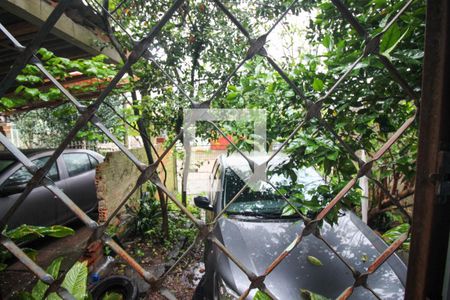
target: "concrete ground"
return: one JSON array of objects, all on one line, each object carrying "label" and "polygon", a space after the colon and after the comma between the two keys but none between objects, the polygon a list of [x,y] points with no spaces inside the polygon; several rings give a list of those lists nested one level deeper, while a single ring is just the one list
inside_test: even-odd
[{"label": "concrete ground", "polygon": [[[223,154],[226,154],[226,150],[205,150],[201,149],[195,149],[192,151],[187,184],[187,195],[194,197],[198,195],[203,195],[209,192],[210,184],[210,176],[215,162],[218,157]],[[177,181],[178,183],[178,191],[181,192],[181,187],[182,179],[181,175],[183,172],[183,160],[178,160],[177,162],[178,172],[179,176]]]}]

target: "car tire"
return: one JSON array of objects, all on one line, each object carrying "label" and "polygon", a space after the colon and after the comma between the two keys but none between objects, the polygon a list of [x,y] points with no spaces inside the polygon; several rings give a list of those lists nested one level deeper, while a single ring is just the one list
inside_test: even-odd
[{"label": "car tire", "polygon": [[204,275],[199,282],[195,290],[193,295],[192,300],[207,300],[205,297],[204,285],[205,283],[205,275]]},{"label": "car tire", "polygon": [[138,300],[138,288],[131,280],[124,276],[110,276],[102,280],[96,285],[92,288],[91,293],[93,300],[102,300],[106,293],[114,292],[122,295],[122,299],[127,300]]}]

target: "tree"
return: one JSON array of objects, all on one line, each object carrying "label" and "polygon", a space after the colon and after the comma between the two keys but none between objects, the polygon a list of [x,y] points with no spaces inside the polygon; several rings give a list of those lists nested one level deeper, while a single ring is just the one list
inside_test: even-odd
[{"label": "tree", "polygon": [[[391,77],[378,58],[372,55],[363,59],[331,95],[325,99],[321,112],[325,121],[332,127],[353,152],[364,148],[371,155],[410,117],[414,115],[416,99],[412,99]],[[336,8],[329,1],[317,2],[317,14],[310,24],[307,39],[314,51],[300,55],[297,61],[285,64],[283,68],[297,86],[302,89],[307,99],[318,100],[362,53],[361,40],[357,33],[337,12]],[[282,141],[306,115],[303,103],[281,77],[262,58],[248,63],[243,74],[228,86],[229,94],[221,101],[221,107],[264,108],[268,109],[268,139]],[[328,201],[342,186],[356,174],[357,169],[353,158],[331,134],[313,119],[296,135],[287,148],[293,159],[284,171],[289,175],[289,169],[314,165],[329,181],[332,190],[322,187],[319,194]],[[416,2],[381,37],[380,52],[397,67],[401,75],[416,93],[420,93],[421,81],[421,60],[423,56],[424,12],[424,2]],[[412,194],[417,146],[417,125],[416,123],[374,168],[373,175],[393,196],[401,200]],[[345,1],[351,10],[371,35],[376,35],[405,3],[389,1]],[[379,186],[373,184],[371,194],[372,206],[369,216],[373,224],[384,230],[400,219],[389,212],[399,212]],[[327,203],[318,196],[315,203],[301,201],[304,205],[314,205],[317,211]],[[359,199],[350,195],[349,199]]]}]

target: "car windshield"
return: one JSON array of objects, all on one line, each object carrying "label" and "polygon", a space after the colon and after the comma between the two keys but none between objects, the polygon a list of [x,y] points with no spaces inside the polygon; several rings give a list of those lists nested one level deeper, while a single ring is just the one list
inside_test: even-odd
[{"label": "car windshield", "polygon": [[15,163],[15,160],[5,159],[1,160],[0,161],[0,173],[7,169],[10,166],[14,163]]},{"label": "car windshield", "polygon": [[[281,190],[287,187],[293,187],[290,179],[283,175],[279,174],[275,174],[268,177],[271,184],[264,182],[260,182],[251,188],[247,188],[239,195],[237,199],[230,204],[227,210],[227,214],[235,214],[251,216],[274,217],[281,217],[283,210],[288,204],[280,194]],[[225,204],[228,204],[245,185],[242,174],[229,167],[225,169],[224,184],[224,198]],[[297,177],[296,184],[304,187],[303,193],[312,190],[323,182],[322,178],[317,173],[314,169],[309,168],[294,171]],[[304,195],[305,199],[308,199],[309,195]],[[273,186],[280,190],[275,190]]]}]

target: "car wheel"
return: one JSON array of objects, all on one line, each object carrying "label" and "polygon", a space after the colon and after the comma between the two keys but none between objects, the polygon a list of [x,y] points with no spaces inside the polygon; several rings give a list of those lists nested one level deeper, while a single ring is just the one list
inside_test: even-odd
[{"label": "car wheel", "polygon": [[199,282],[195,290],[193,295],[192,300],[206,300],[205,295],[204,287],[205,281],[205,275],[204,275]]},{"label": "car wheel", "polygon": [[213,300],[219,300],[220,298],[219,283],[216,272],[215,274],[214,272],[213,281]]},{"label": "car wheel", "polygon": [[208,274],[203,275],[203,276],[200,281],[195,290],[194,293],[192,300],[218,300],[220,299],[219,288],[218,279],[217,281],[216,273],[214,273],[212,277],[212,278],[206,275]]}]

